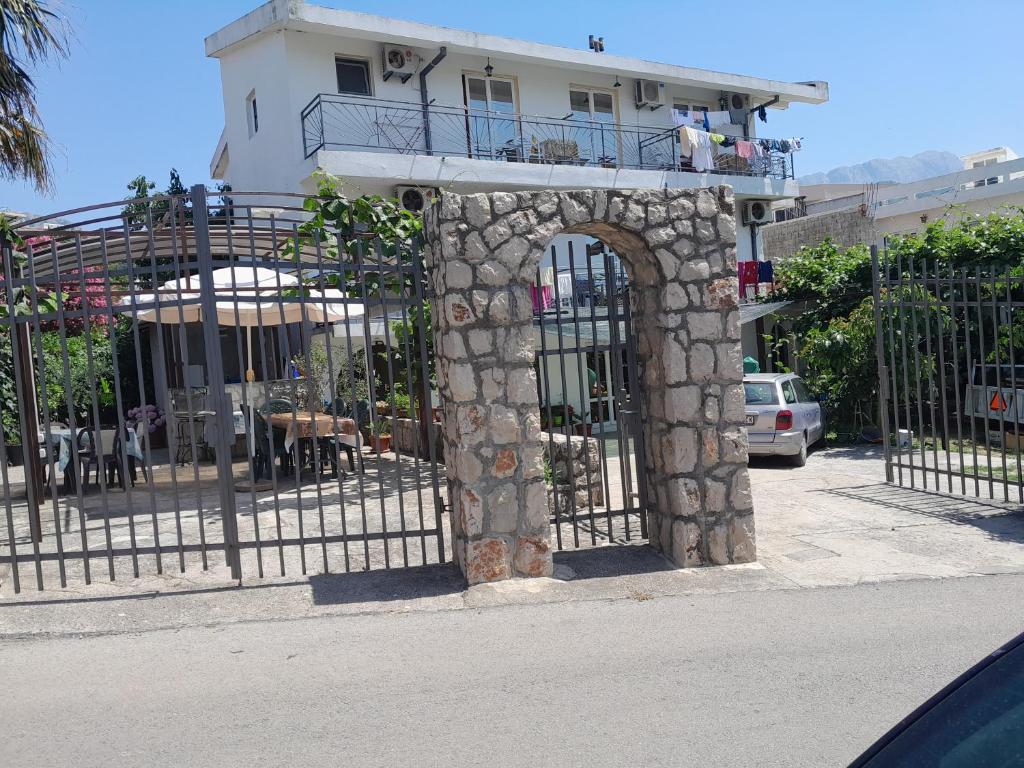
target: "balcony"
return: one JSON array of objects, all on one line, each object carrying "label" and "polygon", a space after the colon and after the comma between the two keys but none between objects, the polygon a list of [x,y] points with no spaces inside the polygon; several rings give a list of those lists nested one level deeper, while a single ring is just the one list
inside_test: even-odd
[{"label": "balcony", "polygon": [[[626,125],[609,122],[529,116],[515,113],[471,110],[464,107],[394,101],[360,96],[319,94],[301,111],[305,158],[309,158],[320,150],[370,152],[417,156],[450,157],[518,164],[695,173],[688,159],[680,156],[676,127]],[[791,154],[772,150],[749,162],[726,150],[715,157],[715,167],[705,173],[783,181],[794,178]]]}]

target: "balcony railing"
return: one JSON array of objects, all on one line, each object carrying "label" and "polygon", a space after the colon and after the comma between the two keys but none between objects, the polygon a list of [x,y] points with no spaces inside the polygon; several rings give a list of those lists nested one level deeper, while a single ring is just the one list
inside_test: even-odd
[{"label": "balcony railing", "polygon": [[[693,172],[690,160],[680,155],[676,127],[649,127],[588,120],[548,118],[433,104],[426,105],[359,96],[319,94],[301,111],[305,157],[319,150],[355,150],[417,155],[455,156],[496,161],[630,169]],[[792,154],[771,150],[749,161],[736,155],[731,149],[719,149],[711,173],[793,179]]]}]

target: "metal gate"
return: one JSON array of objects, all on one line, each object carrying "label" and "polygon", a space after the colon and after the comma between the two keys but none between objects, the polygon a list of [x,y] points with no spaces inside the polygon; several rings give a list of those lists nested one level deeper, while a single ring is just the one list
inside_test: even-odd
[{"label": "metal gate", "polygon": [[23,223],[1,240],[3,263],[0,318],[0,473],[4,504],[0,532],[0,578],[17,593],[29,581],[38,587],[210,569],[232,579],[316,572],[342,572],[446,561],[439,431],[432,400],[432,341],[426,289],[418,242],[386,242],[349,228],[312,227],[299,194],[236,193],[211,195],[200,185],[187,194],[97,205]]},{"label": "metal gate", "polygon": [[534,297],[540,419],[546,454],[546,469],[553,536],[558,550],[647,540],[645,453],[642,434],[640,389],[642,374],[632,322],[629,282],[622,262],[599,241],[584,246],[584,254],[576,254],[573,240],[567,241],[564,254],[553,244],[538,271]]},{"label": "metal gate", "polygon": [[1024,277],[1005,266],[958,268],[936,259],[906,259],[898,254],[882,254],[873,248],[875,317],[882,434],[887,480],[902,486],[1024,504],[1020,429],[1024,420],[1024,318],[1019,311],[1024,305]]}]

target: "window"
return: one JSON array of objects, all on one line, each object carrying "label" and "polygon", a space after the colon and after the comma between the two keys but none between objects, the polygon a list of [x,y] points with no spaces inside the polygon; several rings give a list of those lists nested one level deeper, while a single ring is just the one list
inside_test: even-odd
[{"label": "window", "polygon": [[794,389],[792,381],[785,381],[782,385],[783,396],[786,404],[793,404],[797,402],[797,395]]},{"label": "window", "polygon": [[259,125],[258,110],[255,92],[253,89],[246,98],[246,109],[248,132],[249,137],[251,138],[258,133]]},{"label": "window", "polygon": [[336,69],[338,88],[338,93],[347,93],[371,96],[369,63],[364,60],[336,58]]},{"label": "window", "polygon": [[806,387],[805,383],[800,379],[794,379],[792,383],[799,401],[799,402],[804,403],[814,402],[814,398],[812,398]]},{"label": "window", "polygon": [[465,100],[471,116],[468,125],[471,156],[497,159],[518,157],[521,152],[516,114],[515,89],[513,80],[496,77],[482,77],[466,74],[464,78]]},{"label": "window", "polygon": [[778,404],[778,400],[776,388],[774,384],[769,382],[744,382],[746,405],[774,405]]},{"label": "window", "polygon": [[589,126],[577,129],[571,133],[576,143],[580,163],[591,162],[609,166],[615,162],[618,152],[618,139],[615,123],[616,119],[614,95],[610,92],[575,88],[569,90],[569,104],[572,120],[587,122]]}]

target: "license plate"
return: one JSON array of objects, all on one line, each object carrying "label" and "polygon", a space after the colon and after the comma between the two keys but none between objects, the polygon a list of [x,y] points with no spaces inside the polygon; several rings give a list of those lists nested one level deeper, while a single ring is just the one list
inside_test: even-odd
[{"label": "license plate", "polygon": [[746,414],[746,425],[752,425],[756,422],[756,418],[757,418],[756,414]]}]

